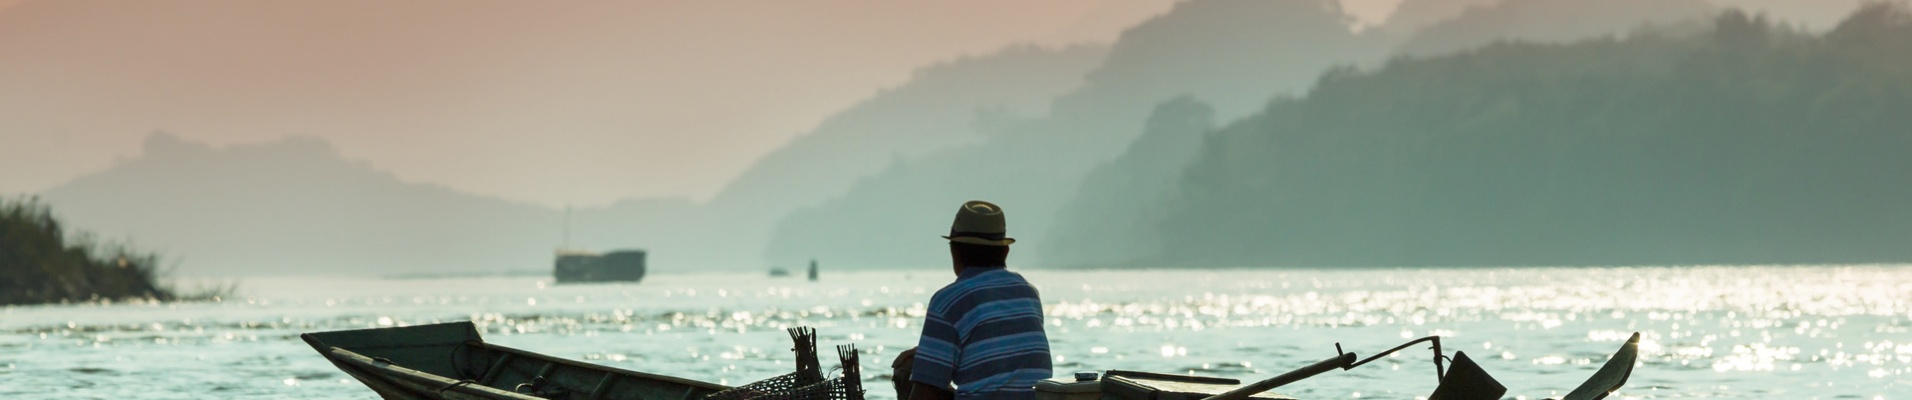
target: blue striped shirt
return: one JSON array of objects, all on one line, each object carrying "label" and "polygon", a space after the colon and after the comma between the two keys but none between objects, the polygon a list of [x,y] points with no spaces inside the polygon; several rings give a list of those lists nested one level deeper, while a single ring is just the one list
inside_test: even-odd
[{"label": "blue striped shirt", "polygon": [[931,298],[910,379],[944,389],[954,382],[956,399],[1035,399],[1033,388],[1038,380],[1052,377],[1052,361],[1043,324],[1043,310],[1037,290],[1020,275],[1000,267],[990,268],[969,267],[964,269],[956,281],[936,292]]}]

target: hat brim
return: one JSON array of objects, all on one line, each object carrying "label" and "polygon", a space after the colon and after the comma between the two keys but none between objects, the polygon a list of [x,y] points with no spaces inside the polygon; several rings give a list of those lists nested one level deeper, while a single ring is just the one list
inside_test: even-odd
[{"label": "hat brim", "polygon": [[1014,243],[1016,239],[1010,238],[1004,238],[1000,240],[996,240],[967,236],[958,236],[954,237],[946,236],[941,236],[953,243],[960,243],[993,246],[1008,246]]}]

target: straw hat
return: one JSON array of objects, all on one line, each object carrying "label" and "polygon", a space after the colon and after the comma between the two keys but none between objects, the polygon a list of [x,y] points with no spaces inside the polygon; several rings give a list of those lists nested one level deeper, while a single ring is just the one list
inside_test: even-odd
[{"label": "straw hat", "polygon": [[943,237],[951,242],[995,246],[1008,246],[1016,241],[1012,238],[1006,237],[1005,219],[1001,207],[985,201],[973,200],[963,204],[959,210],[952,225],[949,235]]}]

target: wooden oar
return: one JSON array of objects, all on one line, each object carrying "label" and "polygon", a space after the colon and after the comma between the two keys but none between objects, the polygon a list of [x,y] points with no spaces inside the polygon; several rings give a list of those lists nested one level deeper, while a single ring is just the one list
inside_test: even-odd
[{"label": "wooden oar", "polygon": [[1234,389],[1223,393],[1208,397],[1202,400],[1243,400],[1253,395],[1326,372],[1341,369],[1353,363],[1356,358],[1355,353],[1344,353],[1337,356],[1261,381]]}]

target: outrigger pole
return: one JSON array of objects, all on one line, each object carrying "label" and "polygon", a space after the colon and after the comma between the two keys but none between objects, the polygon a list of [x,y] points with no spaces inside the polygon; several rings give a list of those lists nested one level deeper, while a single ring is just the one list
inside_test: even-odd
[{"label": "outrigger pole", "polygon": [[[1439,336],[1429,336],[1404,343],[1396,347],[1367,358],[1357,362],[1353,362],[1341,368],[1346,370],[1363,365],[1404,349],[1417,343],[1424,342],[1431,342],[1434,355],[1433,361],[1436,367],[1437,373],[1437,384],[1446,376],[1442,359],[1445,358],[1441,348]],[[1336,348],[1338,353],[1342,351],[1340,343],[1336,342]]]},{"label": "outrigger pole", "polygon": [[1334,370],[1349,368],[1356,358],[1355,353],[1343,353],[1337,356],[1258,382],[1236,388],[1226,392],[1205,398],[1202,400],[1242,400],[1259,393]]},{"label": "outrigger pole", "polygon": [[1205,398],[1202,400],[1243,400],[1253,395],[1337,369],[1348,370],[1390,355],[1421,342],[1431,342],[1434,353],[1434,361],[1437,371],[1437,382],[1445,375],[1439,336],[1429,336],[1404,343],[1391,349],[1358,361],[1356,354],[1343,351],[1340,344],[1336,343],[1337,356],[1258,382],[1236,388],[1226,392]]}]

